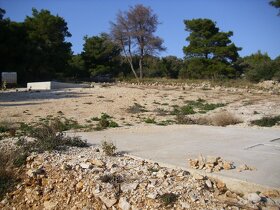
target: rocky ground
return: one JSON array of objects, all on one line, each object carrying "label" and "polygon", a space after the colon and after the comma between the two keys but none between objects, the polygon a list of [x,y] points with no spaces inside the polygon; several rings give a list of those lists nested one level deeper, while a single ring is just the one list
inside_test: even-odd
[{"label": "rocky ground", "polygon": [[[210,117],[221,112],[228,112],[233,114],[236,118],[240,119],[240,123],[234,126],[253,126],[249,123],[253,120],[259,119],[265,116],[274,116],[280,114],[280,89],[279,84],[271,84],[266,82],[254,86],[254,88],[244,87],[243,88],[231,87],[214,86],[209,83],[194,84],[180,83],[163,84],[157,83],[148,84],[124,83],[120,83],[112,85],[95,85],[91,88],[82,88],[46,91],[39,91],[13,90],[0,92],[0,116],[1,120],[13,122],[36,122],[50,116],[64,116],[68,118],[72,118],[82,124],[96,123],[90,119],[94,117],[100,117],[102,112],[110,115],[121,126],[127,126],[145,124],[145,120],[148,118],[154,119],[157,123],[176,121],[175,116],[170,114],[175,107],[185,105],[190,101],[204,100],[207,103],[221,103],[225,105],[204,113],[198,110],[193,114],[188,116],[193,118],[204,117]],[[134,110],[128,110],[136,104],[141,105],[144,111]]]},{"label": "rocky ground", "polygon": [[[227,189],[226,185],[220,181],[212,179],[196,174],[192,175],[187,171],[173,169],[162,167],[156,163],[137,160],[130,157],[119,154],[112,156],[106,156],[99,146],[91,146],[87,148],[77,148],[71,147],[64,151],[47,152],[40,154],[34,154],[28,157],[26,166],[24,167],[21,180],[13,191],[7,194],[0,204],[0,209],[120,209],[124,210],[135,209],[226,209],[279,209],[280,205],[280,194],[276,191],[272,191],[252,193],[244,195],[235,193]],[[1,150],[5,146],[9,145],[12,141],[1,141]]]}]

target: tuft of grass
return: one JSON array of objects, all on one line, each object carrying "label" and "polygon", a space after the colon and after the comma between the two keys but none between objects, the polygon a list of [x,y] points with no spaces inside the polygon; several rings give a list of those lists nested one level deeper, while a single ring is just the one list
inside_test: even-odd
[{"label": "tuft of grass", "polygon": [[145,123],[152,124],[156,124],[155,118],[146,118],[145,121]]},{"label": "tuft of grass", "polygon": [[137,114],[138,113],[147,112],[147,111],[144,106],[141,105],[137,103],[134,103],[134,105],[129,107],[127,110],[129,113]]},{"label": "tuft of grass", "polygon": [[173,204],[177,201],[178,197],[179,196],[173,193],[164,193],[164,194],[159,197],[159,198],[164,205],[167,206]]},{"label": "tuft of grass", "polygon": [[187,115],[195,114],[197,112],[194,111],[192,106],[188,105],[181,107],[181,110],[180,110],[182,114]]},{"label": "tuft of grass", "polygon": [[118,123],[116,123],[116,122],[111,120],[109,123],[109,127],[112,128],[119,127]]},{"label": "tuft of grass", "polygon": [[210,124],[218,126],[222,126],[233,125],[241,123],[242,121],[236,117],[232,114],[228,112],[224,111],[226,112],[222,112],[218,113],[211,118],[211,122]]},{"label": "tuft of grass", "polygon": [[103,152],[104,150],[105,155],[109,156],[113,156],[115,153],[117,149],[117,147],[111,142],[109,142],[105,140],[103,141],[102,141],[101,145]]},{"label": "tuft of grass", "polygon": [[109,127],[113,128],[115,127],[119,127],[118,123],[114,122],[116,121],[110,120],[109,121],[110,117],[111,119],[112,117],[105,113],[102,113],[102,114],[100,118],[101,119],[97,118],[97,121],[99,121],[96,128],[94,129],[97,130],[101,130],[105,129]]},{"label": "tuft of grass", "polygon": [[264,117],[260,119],[252,121],[251,122],[252,125],[255,125],[265,127],[272,127],[272,126],[280,124],[280,115],[272,117]]}]

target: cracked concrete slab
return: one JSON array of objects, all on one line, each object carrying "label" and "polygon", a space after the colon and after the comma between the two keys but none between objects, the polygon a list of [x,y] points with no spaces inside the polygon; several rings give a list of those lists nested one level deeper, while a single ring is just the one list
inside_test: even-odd
[{"label": "cracked concrete slab", "polygon": [[215,176],[227,177],[244,182],[253,183],[257,185],[280,189],[280,149],[279,145],[280,133],[280,128],[252,128],[230,127],[199,126],[197,125],[173,125],[171,126],[147,126],[113,129],[96,132],[76,133],[90,143],[98,144],[104,139],[109,140],[115,143],[119,151],[123,151],[134,156],[184,168],[189,168],[187,159],[192,158],[197,158],[199,154],[215,156],[221,156],[224,160],[233,161],[236,167],[242,164],[246,164],[257,169],[256,170],[239,172],[235,169],[227,171],[224,170],[213,174]]}]

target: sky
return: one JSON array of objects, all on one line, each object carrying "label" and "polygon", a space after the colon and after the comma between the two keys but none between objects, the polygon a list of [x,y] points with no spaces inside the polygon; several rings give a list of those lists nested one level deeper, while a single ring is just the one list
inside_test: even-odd
[{"label": "sky", "polygon": [[85,35],[92,36],[96,36],[103,32],[110,33],[110,22],[114,22],[118,11],[126,11],[131,6],[138,4],[151,7],[153,11],[157,14],[160,22],[156,34],[164,40],[164,46],[168,49],[159,56],[175,55],[183,59],[183,55],[182,47],[188,45],[186,38],[189,34],[185,29],[183,21],[196,18],[209,18],[216,22],[222,32],[233,31],[234,35],[230,38],[237,46],[244,48],[238,53],[242,56],[246,56],[259,51],[266,52],[272,59],[280,55],[280,17],[277,9],[269,5],[269,0],[0,0],[0,7],[6,10],[6,17],[18,22],[24,21],[25,17],[32,15],[31,8],[50,10],[52,14],[62,16],[68,24],[69,31],[73,35],[66,40],[72,43],[72,49],[75,54],[82,51],[84,42],[83,38]]}]

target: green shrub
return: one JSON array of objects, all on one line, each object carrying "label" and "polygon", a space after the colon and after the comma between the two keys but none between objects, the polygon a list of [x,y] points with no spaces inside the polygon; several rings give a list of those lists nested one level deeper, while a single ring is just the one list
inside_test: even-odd
[{"label": "green shrub", "polygon": [[111,120],[109,123],[109,127],[113,128],[118,127],[119,127],[118,123],[116,123],[116,122]]},{"label": "green shrub", "polygon": [[107,156],[112,156],[114,155],[117,148],[112,142],[109,142],[105,140],[103,141],[102,141],[101,145],[102,149]]},{"label": "green shrub", "polygon": [[182,107],[181,108],[180,112],[185,115],[195,114],[196,113],[193,109],[193,107],[189,105],[186,105]]},{"label": "green shrub", "polygon": [[155,118],[146,118],[145,121],[145,123],[151,124],[155,124],[156,123]]},{"label": "green shrub", "polygon": [[177,195],[173,193],[165,193],[159,197],[162,203],[166,206],[167,206],[176,202],[178,198],[178,195]]},{"label": "green shrub", "polygon": [[264,127],[272,127],[272,126],[280,124],[280,114],[279,116],[271,117],[264,117],[261,119],[256,120],[252,121],[251,122],[252,125],[256,125]]}]

